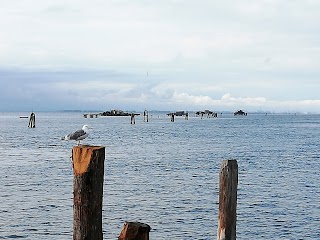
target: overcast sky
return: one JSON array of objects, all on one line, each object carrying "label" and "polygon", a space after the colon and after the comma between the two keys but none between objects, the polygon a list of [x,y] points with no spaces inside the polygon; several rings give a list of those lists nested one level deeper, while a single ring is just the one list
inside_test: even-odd
[{"label": "overcast sky", "polygon": [[108,110],[112,109],[135,110],[199,110],[208,109],[216,111],[243,109],[247,111],[259,111],[320,112],[320,0],[259,0],[255,1],[173,0],[152,1],[148,0],[33,0],[26,1],[16,0],[0,0],[0,111],[29,111],[75,109],[86,110],[91,109]]}]

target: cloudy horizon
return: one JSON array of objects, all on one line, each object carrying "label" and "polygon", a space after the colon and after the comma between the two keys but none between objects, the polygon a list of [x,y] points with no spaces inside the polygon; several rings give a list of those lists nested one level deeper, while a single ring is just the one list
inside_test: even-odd
[{"label": "cloudy horizon", "polygon": [[70,109],[88,110],[93,109],[109,110],[115,108],[141,111],[145,109],[160,110],[195,110],[233,111],[240,108],[249,111],[320,113],[320,97],[318,93],[320,86],[320,34],[318,29],[320,2],[308,0],[304,1],[209,1],[169,0],[158,2],[144,0],[124,1],[103,1],[99,0],[87,1],[63,1],[33,0],[26,2],[14,0],[3,2],[0,11],[0,94],[1,104],[0,111],[50,111]]}]

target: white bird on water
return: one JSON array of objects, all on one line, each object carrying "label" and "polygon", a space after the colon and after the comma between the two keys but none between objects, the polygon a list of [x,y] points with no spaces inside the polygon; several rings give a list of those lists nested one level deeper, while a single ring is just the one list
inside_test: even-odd
[{"label": "white bird on water", "polygon": [[89,133],[89,129],[92,129],[92,127],[87,126],[89,125],[84,125],[81,129],[69,134],[64,137],[62,137],[62,140],[73,140],[77,141],[78,145],[79,145],[81,140],[86,139],[84,138],[88,137]]}]

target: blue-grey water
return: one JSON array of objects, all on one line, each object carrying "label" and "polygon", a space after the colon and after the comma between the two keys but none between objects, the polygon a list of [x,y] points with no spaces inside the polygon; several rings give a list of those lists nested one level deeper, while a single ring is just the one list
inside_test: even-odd
[{"label": "blue-grey water", "polygon": [[72,239],[73,229],[73,172],[70,156],[74,142],[61,141],[60,137],[89,123],[94,129],[83,144],[106,146],[106,151],[103,204],[103,223],[104,239],[117,239],[125,221],[139,221],[151,225],[150,238],[155,240],[180,239],[216,239],[218,210],[219,169],[222,161],[226,159],[237,159],[239,168],[238,202],[237,207],[237,239],[320,239],[320,176],[320,115],[302,115],[250,114],[245,117],[236,117],[226,114],[215,118],[201,118],[191,117],[188,121],[178,117],[173,124],[166,116],[154,114],[148,123],[143,122],[142,117],[137,117],[135,125],[131,125],[129,117],[102,117],[90,119],[83,118],[81,113],[50,113],[38,112],[36,116],[36,129],[28,129],[28,119],[18,118],[31,113],[0,113],[0,239]]}]

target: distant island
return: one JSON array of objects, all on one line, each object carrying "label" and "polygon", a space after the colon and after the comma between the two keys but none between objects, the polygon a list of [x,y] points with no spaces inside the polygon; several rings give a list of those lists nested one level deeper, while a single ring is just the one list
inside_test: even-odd
[{"label": "distant island", "polygon": [[137,115],[141,115],[138,113],[133,113],[125,112],[121,110],[112,110],[110,111],[106,111],[101,113],[100,115],[103,116],[131,116],[132,114]]}]

